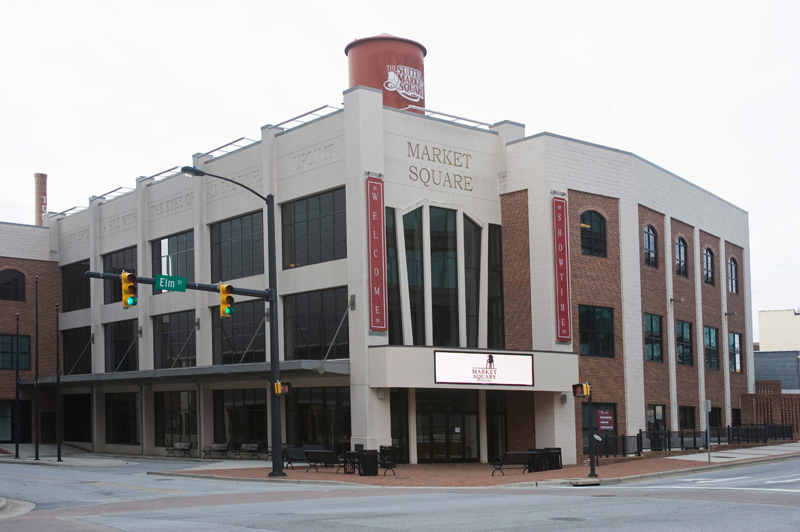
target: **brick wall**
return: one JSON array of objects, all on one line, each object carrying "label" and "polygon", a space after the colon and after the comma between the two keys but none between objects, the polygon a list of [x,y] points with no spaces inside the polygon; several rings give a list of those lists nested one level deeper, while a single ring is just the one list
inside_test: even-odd
[{"label": "brick wall", "polygon": [[[711,401],[712,408],[720,408],[724,410],[725,405],[724,368],[724,359],[728,353],[723,349],[722,326],[723,315],[721,309],[721,290],[725,289],[723,281],[723,262],[719,256],[719,250],[720,242],[718,238],[703,231],[699,231],[701,261],[704,260],[704,251],[709,248],[713,254],[713,284],[708,284],[701,278],[701,292],[703,319],[703,327],[710,327],[717,330],[718,363],[718,369],[710,369],[706,363],[704,376],[705,384],[705,399]],[[704,330],[698,332],[704,335]]]},{"label": "brick wall", "polygon": [[527,451],[528,449],[536,448],[535,428],[534,399],[534,394],[527,392],[506,392],[507,410],[507,446],[509,452]]},{"label": "brick wall", "polygon": [[[699,417],[702,413],[699,407],[699,380],[698,366],[699,356],[697,352],[698,338],[702,338],[702,330],[698,328],[698,323],[696,313],[695,280],[694,232],[692,227],[675,219],[670,220],[672,241],[668,244],[673,246],[673,264],[669,265],[673,282],[673,302],[674,319],[691,323],[692,335],[692,365],[677,364],[676,374],[678,406],[695,407],[695,415],[694,428],[699,429]],[[683,238],[687,245],[687,277],[677,276],[674,260],[674,246],[678,238]]]},{"label": "brick wall", "polygon": [[[621,289],[619,204],[617,199],[569,189],[568,195],[569,203],[570,258],[573,314],[573,348],[576,353],[580,352],[579,304],[613,308],[614,358],[587,356],[579,356],[579,377],[581,382],[591,382],[594,403],[607,403],[616,404],[616,424],[617,434],[626,434],[626,408],[625,395]],[[596,211],[606,219],[607,257],[588,256],[581,253],[580,216],[588,210]],[[576,401],[576,434],[582,435],[581,401]],[[577,437],[576,448],[579,463],[583,456],[582,442]]]},{"label": "brick wall", "polygon": [[741,373],[730,373],[730,393],[733,408],[740,408],[740,396],[747,394],[747,366],[746,362],[747,352],[746,346],[752,343],[752,339],[746,337],[746,325],[745,313],[744,290],[743,282],[745,273],[743,269],[744,260],[742,248],[725,241],[726,255],[723,259],[721,267],[726,269],[726,280],[728,262],[729,258],[734,258],[738,264],[739,274],[738,285],[739,289],[738,293],[730,293],[727,286],[723,287],[726,292],[728,314],[735,312],[737,316],[727,315],[728,331],[741,334]]},{"label": "brick wall", "polygon": [[503,272],[505,322],[505,344],[507,349],[524,350],[532,350],[532,332],[530,254],[528,199],[528,189],[501,195],[502,233]]}]

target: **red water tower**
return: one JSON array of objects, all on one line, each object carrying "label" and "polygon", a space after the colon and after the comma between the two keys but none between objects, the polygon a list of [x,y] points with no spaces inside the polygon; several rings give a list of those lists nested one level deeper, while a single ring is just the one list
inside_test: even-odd
[{"label": "red water tower", "polygon": [[409,106],[425,107],[424,60],[427,51],[420,43],[386,34],[355,40],[346,46],[345,53],[348,57],[350,87],[361,85],[383,90],[383,105],[403,110]]}]

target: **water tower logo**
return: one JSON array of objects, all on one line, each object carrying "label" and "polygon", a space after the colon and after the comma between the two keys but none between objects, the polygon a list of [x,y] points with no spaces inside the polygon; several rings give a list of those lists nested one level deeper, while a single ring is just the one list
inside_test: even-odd
[{"label": "water tower logo", "polygon": [[407,99],[413,102],[417,102],[424,98],[424,84],[422,72],[414,68],[401,65],[387,65],[388,72],[387,79],[383,85],[386,90],[395,91]]}]

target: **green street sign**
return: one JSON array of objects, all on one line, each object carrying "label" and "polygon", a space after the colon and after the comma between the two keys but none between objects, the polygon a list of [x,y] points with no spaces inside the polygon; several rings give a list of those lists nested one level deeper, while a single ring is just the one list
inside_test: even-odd
[{"label": "green street sign", "polygon": [[162,275],[156,275],[154,283],[155,288],[166,291],[186,292],[187,281],[185,277],[170,276]]}]

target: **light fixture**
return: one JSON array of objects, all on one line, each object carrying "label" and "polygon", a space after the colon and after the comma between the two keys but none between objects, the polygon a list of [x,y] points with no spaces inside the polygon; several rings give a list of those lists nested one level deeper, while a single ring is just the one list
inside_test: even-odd
[{"label": "light fixture", "polygon": [[738,312],[727,312],[726,311],[725,316],[738,316]]},{"label": "light fixture", "polygon": [[683,302],[686,300],[682,297],[677,297],[679,298],[670,298],[670,301],[671,303],[680,302],[678,303]]}]

